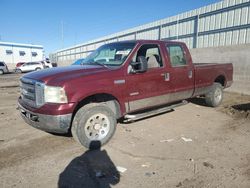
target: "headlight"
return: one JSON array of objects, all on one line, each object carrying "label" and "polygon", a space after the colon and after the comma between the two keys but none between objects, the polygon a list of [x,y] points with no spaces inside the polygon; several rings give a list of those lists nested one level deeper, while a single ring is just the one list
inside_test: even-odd
[{"label": "headlight", "polygon": [[64,89],[62,87],[46,86],[45,84],[44,89],[44,102],[47,103],[47,102],[50,103],[66,103],[68,102],[66,94]]}]

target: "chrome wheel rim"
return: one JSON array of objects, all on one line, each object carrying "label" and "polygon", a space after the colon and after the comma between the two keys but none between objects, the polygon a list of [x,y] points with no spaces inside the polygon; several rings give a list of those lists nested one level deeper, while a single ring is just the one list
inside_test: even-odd
[{"label": "chrome wheel rim", "polygon": [[99,113],[92,116],[88,119],[85,125],[85,133],[87,137],[91,140],[101,140],[106,137],[110,130],[110,122],[107,116],[103,114]]},{"label": "chrome wheel rim", "polygon": [[220,103],[220,102],[222,98],[222,91],[218,88],[215,90],[214,97],[216,104]]}]

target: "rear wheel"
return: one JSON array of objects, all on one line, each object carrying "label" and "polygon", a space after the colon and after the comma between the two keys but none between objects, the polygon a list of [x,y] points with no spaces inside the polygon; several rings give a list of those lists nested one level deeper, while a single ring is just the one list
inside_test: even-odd
[{"label": "rear wheel", "polygon": [[16,71],[14,72],[18,73],[22,73],[21,69],[16,69]]},{"label": "rear wheel", "polygon": [[2,70],[0,70],[0,75],[4,74],[4,71]]},{"label": "rear wheel", "polygon": [[113,135],[116,129],[116,120],[115,115],[113,112],[107,105],[98,103],[91,103],[93,104],[88,104],[79,109],[76,114],[72,123],[72,126],[71,131],[73,136],[75,140],[85,147],[89,148],[92,141],[98,141],[103,145],[109,141]]},{"label": "rear wheel", "polygon": [[210,92],[205,95],[205,100],[207,105],[212,107],[216,107],[220,105],[223,99],[223,88],[221,84],[219,83],[214,83]]},{"label": "rear wheel", "polygon": [[41,68],[37,67],[39,68],[34,69],[37,71],[41,70]]}]

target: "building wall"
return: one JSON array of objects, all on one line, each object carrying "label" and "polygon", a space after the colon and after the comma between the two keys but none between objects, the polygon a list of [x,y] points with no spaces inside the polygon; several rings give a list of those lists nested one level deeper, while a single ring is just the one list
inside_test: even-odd
[{"label": "building wall", "polygon": [[226,0],[174,16],[136,27],[110,35],[91,41],[64,49],[59,50],[51,55],[51,59],[59,64],[67,62],[71,62],[77,59],[86,57],[91,52],[101,45],[107,43],[116,41],[140,39],[151,39],[174,40],[185,42],[190,49],[195,48],[201,48],[234,45],[250,43],[250,0]]},{"label": "building wall", "polygon": [[233,78],[234,82],[232,86],[228,89],[228,91],[245,94],[250,95],[250,44],[246,44],[242,45],[238,45],[222,47],[218,47],[200,48],[192,49],[190,50],[192,57],[194,63],[232,63],[233,65],[234,71]]},{"label": "building wall", "polygon": [[[21,62],[41,61],[42,60],[44,59],[44,50],[42,46],[34,45],[18,44],[14,43],[10,43],[0,42],[0,61],[4,61],[10,68],[11,69],[15,67],[16,63]],[[21,55],[20,52],[24,52],[26,54]],[[36,54],[36,55],[34,54],[35,52]],[[33,56],[32,54],[33,52]]]}]

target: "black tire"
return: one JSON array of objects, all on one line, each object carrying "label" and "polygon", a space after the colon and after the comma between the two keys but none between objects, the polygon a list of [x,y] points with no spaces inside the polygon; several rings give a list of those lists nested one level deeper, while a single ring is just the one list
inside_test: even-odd
[{"label": "black tire", "polygon": [[[112,137],[116,129],[117,119],[116,121],[115,115],[111,109],[106,105],[101,103],[92,103],[84,106],[77,111],[73,120],[71,130],[74,139],[82,145],[87,148],[89,148],[92,141],[99,141],[101,145],[103,145],[107,143]],[[95,135],[100,135],[98,136]]]},{"label": "black tire", "polygon": [[0,70],[0,75],[3,75],[4,73],[4,71],[2,70]]},{"label": "black tire", "polygon": [[41,68],[37,68],[34,70],[38,71],[42,69]]},{"label": "black tire", "polygon": [[22,73],[21,69],[16,69],[16,71],[14,72],[18,73]]},{"label": "black tire", "polygon": [[210,92],[205,95],[205,100],[207,105],[211,107],[216,107],[220,105],[223,99],[223,88],[221,84],[219,83],[214,83]]}]

